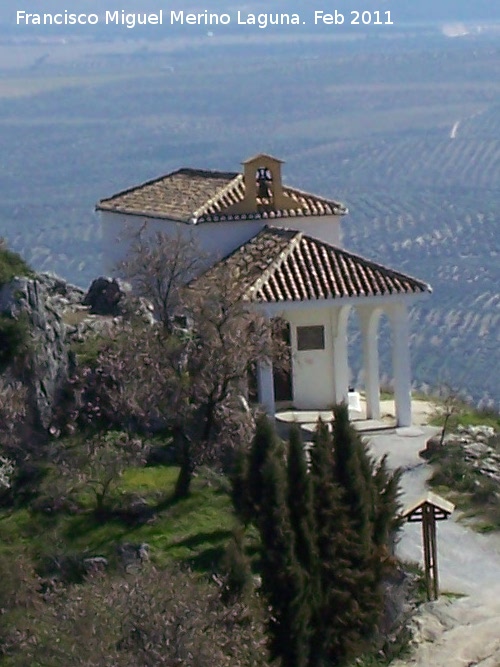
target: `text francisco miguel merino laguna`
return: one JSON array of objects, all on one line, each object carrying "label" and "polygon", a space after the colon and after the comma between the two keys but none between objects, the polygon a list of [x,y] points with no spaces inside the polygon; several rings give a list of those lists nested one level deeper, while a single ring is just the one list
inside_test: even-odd
[{"label": "text francisco miguel merino laguna", "polygon": [[[59,13],[30,13],[19,9],[16,14],[16,24],[25,26],[48,25],[62,26],[73,25],[95,25],[100,24],[122,26],[132,29],[137,26],[170,24],[191,25],[227,25],[233,23],[240,25],[253,25],[261,28],[265,28],[271,25],[299,25],[304,23],[298,13],[263,13],[255,14],[239,11],[233,16],[229,13],[210,12],[206,10],[196,13],[192,13],[181,10],[164,11],[160,10],[154,13],[131,13],[124,10],[108,11],[99,14],[93,13],[76,13],[66,10]],[[322,11],[315,11],[314,16],[314,23],[338,23],[335,19],[339,12],[328,14]]]}]

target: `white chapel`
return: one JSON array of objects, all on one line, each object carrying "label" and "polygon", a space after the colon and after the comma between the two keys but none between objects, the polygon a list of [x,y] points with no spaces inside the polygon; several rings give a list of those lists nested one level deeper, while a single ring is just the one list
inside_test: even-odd
[{"label": "white chapel", "polygon": [[291,356],[291,369],[287,383],[280,382],[270,365],[262,364],[257,368],[258,400],[270,415],[275,413],[277,401],[287,400],[298,410],[321,410],[348,399],[349,384],[348,341],[347,328],[350,311],[356,309],[361,330],[366,409],[366,418],[380,418],[380,377],[378,353],[378,331],[380,317],[384,312],[390,322],[392,333],[392,366],[396,419],[399,426],[411,426],[411,378],[408,309],[416,300],[432,292],[427,283],[366,259],[344,249],[341,242],[340,222],[349,211],[342,203],[304,192],[282,183],[282,161],[264,153],[244,161],[242,173],[211,171],[183,168],[101,200],[96,206],[101,215],[106,251],[111,262],[118,260],[125,250],[120,242],[125,229],[137,228],[194,238],[201,250],[213,258],[213,268],[220,263],[237,270],[244,298],[270,318],[280,317],[287,324]]}]

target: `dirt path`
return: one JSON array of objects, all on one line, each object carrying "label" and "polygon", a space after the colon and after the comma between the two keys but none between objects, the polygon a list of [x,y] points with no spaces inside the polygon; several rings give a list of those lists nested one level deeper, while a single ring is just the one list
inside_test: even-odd
[{"label": "dirt path", "polygon": [[[424,604],[414,618],[415,638],[416,644],[411,656],[404,660],[392,663],[392,667],[416,666],[421,667],[500,667],[500,535],[480,535],[458,522],[458,511],[451,519],[438,524],[438,559],[441,591],[464,596],[456,598],[444,595],[436,602]],[[403,504],[409,504],[426,493],[426,480],[431,470],[417,455],[435,429],[423,426],[418,428],[402,429],[399,433],[373,436],[370,440],[374,453],[378,455],[388,451],[391,465],[404,467],[403,486],[404,491]],[[398,546],[398,556],[422,562],[421,530],[419,524],[407,524],[404,528],[401,540]]]}]

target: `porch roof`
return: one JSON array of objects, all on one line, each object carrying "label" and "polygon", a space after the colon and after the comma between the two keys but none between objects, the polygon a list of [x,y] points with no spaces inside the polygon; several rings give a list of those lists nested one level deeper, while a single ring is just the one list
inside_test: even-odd
[{"label": "porch roof", "polygon": [[430,285],[412,277],[313,238],[295,230],[265,227],[255,236],[212,267],[194,282],[201,286],[204,280],[213,281],[218,275],[231,276],[238,288],[240,298],[253,302],[274,303],[377,296],[418,294],[432,291]]}]

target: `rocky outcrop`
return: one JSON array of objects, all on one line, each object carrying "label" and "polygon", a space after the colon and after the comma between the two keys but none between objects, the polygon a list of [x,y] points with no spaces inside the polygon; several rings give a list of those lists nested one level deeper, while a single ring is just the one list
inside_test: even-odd
[{"label": "rocky outcrop", "polygon": [[110,278],[100,277],[93,281],[83,300],[83,305],[88,306],[91,314],[110,316],[117,316],[122,314],[123,310],[123,301],[127,293],[131,291],[131,287],[120,281]]},{"label": "rocky outcrop", "polygon": [[38,278],[16,278],[0,288],[0,312],[15,319],[26,318],[30,333],[29,348],[26,365],[21,372],[23,382],[27,387],[31,406],[34,412],[34,419],[46,430],[52,422],[53,411],[59,392],[68,378],[70,360],[65,338],[65,327],[60,314],[50,299],[50,292],[53,288],[56,298],[67,299],[68,294],[62,291],[62,282],[55,279],[46,279],[42,276]]},{"label": "rocky outcrop", "polygon": [[110,317],[128,317],[132,315],[140,317],[145,323],[153,324],[154,320],[153,309],[152,304],[145,299],[141,297],[134,296],[131,285],[123,280],[104,277],[99,277],[93,281],[89,289],[85,295],[81,303],[87,308],[90,315],[94,315]]},{"label": "rocky outcrop", "polygon": [[25,317],[30,334],[29,350],[22,368],[15,370],[15,374],[26,385],[35,423],[45,430],[50,428],[60,393],[65,386],[74,362],[71,347],[73,343],[80,343],[93,336],[109,335],[121,324],[123,316],[139,316],[145,323],[152,324],[154,320],[151,304],[130,294],[130,287],[123,282],[102,277],[94,280],[88,292],[67,282],[52,274],[41,274],[34,277],[20,277],[0,286],[0,313],[17,320]]},{"label": "rocky outcrop", "polygon": [[[459,425],[456,431],[445,435],[443,445],[452,445],[459,446],[463,451],[463,459],[484,476],[492,478],[495,482],[500,482],[500,454],[498,446],[499,437],[497,437],[494,428],[488,425],[466,426]],[[436,436],[429,440],[423,454],[426,458],[430,456],[440,448],[440,437]]]}]

